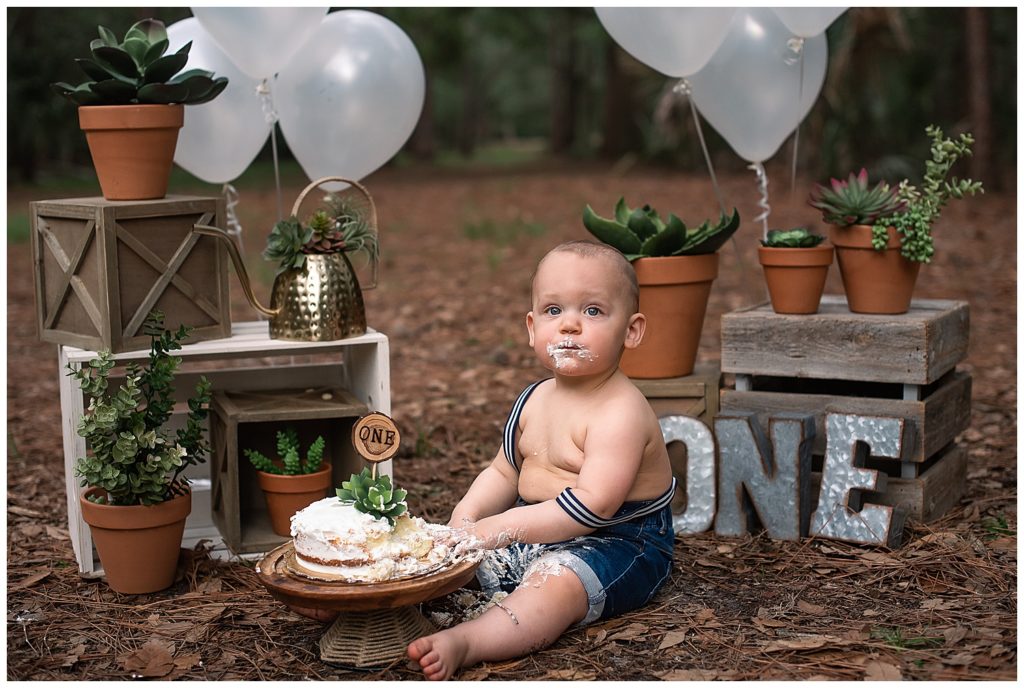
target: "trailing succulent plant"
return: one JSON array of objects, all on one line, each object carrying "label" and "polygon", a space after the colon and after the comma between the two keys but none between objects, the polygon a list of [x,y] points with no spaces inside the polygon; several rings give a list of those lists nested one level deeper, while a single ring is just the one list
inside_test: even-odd
[{"label": "trailing succulent plant", "polygon": [[407,511],[406,497],[408,492],[402,488],[393,487],[389,476],[384,475],[374,478],[369,468],[365,468],[358,474],[352,474],[350,480],[342,482],[342,487],[336,490],[337,497],[344,503],[351,503],[355,509],[379,519],[386,519],[391,526],[395,526],[395,520]]},{"label": "trailing succulent plant", "polygon": [[694,228],[689,228],[674,214],[670,213],[664,221],[649,204],[633,209],[626,204],[624,198],[620,198],[615,207],[613,220],[599,216],[587,205],[583,214],[583,224],[595,237],[617,249],[630,261],[643,257],[655,257],[709,254],[718,250],[739,227],[740,218],[735,208],[730,218],[723,214],[715,225],[709,220]]},{"label": "trailing succulent plant", "polygon": [[767,235],[766,239],[761,241],[762,245],[766,247],[779,248],[813,248],[819,245],[826,237],[814,234],[804,227],[797,227],[786,230],[770,230]]},{"label": "trailing succulent plant", "polygon": [[872,242],[875,249],[882,250],[887,243],[887,227],[894,227],[901,236],[901,253],[906,259],[928,263],[935,251],[931,228],[940,215],[941,210],[950,199],[983,193],[982,182],[953,177],[951,183],[947,178],[952,167],[961,157],[970,156],[974,139],[969,133],[963,133],[955,140],[946,138],[940,128],[930,124],[926,129],[926,133],[932,140],[930,148],[931,159],[926,161],[924,178],[920,189],[913,186],[906,180],[902,181],[895,191],[905,206],[898,211],[884,215],[874,223]]},{"label": "trailing succulent plant", "polygon": [[851,173],[845,182],[832,177],[829,187],[817,183],[810,192],[809,205],[822,211],[824,222],[841,227],[874,224],[878,218],[892,215],[901,211],[906,207],[906,201],[899,197],[897,190],[891,189],[885,181],[880,181],[873,187],[869,187],[867,170],[862,168],[858,174]]},{"label": "trailing succulent plant", "polygon": [[267,247],[263,253],[264,259],[278,262],[277,275],[289,269],[303,269],[308,254],[329,254],[343,252],[364,252],[371,261],[377,260],[379,248],[377,233],[362,207],[343,196],[329,194],[324,198],[325,208],[313,213],[303,225],[294,215],[275,224],[268,236]]},{"label": "trailing succulent plant", "polygon": [[55,91],[80,105],[166,104],[173,103],[194,105],[210,101],[222,92],[229,82],[226,77],[214,78],[212,72],[199,69],[181,71],[187,63],[191,41],[174,53],[166,55],[169,45],[165,24],[155,19],[145,19],[134,24],[126,33],[123,41],[118,41],[114,33],[105,27],[98,26],[99,37],[90,43],[91,58],[79,58],[75,61],[90,80],[75,86],[62,82],[51,84]]},{"label": "trailing succulent plant", "polygon": [[111,505],[150,505],[160,503],[184,492],[188,482],[181,474],[189,466],[203,462],[210,449],[203,435],[210,399],[210,384],[204,376],[200,378],[193,397],[188,400],[188,413],[185,427],[179,429],[173,438],[165,427],[174,406],[173,377],[182,360],[169,352],[179,349],[192,329],[182,326],[174,333],[163,329],[163,314],[153,310],[144,323],[144,332],[152,338],[148,363],[144,368],[130,363],[123,383],[116,392],[108,391],[109,376],[115,362],[109,349],[102,351],[85,366],[77,370],[68,365],[69,372],[90,399],[90,403],[77,428],[78,434],[86,439],[90,453],[76,460],[75,474],[82,478],[81,486],[101,487],[107,493],[94,501]]},{"label": "trailing succulent plant", "polygon": [[310,474],[319,471],[323,464],[325,441],[322,436],[318,436],[311,444],[307,451],[305,461],[300,458],[300,445],[297,432],[294,427],[289,427],[284,430],[276,432],[278,461],[274,461],[257,450],[245,448],[243,452],[257,470],[277,475],[285,475],[289,476]]}]

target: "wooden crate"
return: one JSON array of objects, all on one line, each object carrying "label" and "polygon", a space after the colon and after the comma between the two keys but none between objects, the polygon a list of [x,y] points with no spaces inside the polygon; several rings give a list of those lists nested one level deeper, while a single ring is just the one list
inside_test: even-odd
[{"label": "wooden crate", "polygon": [[908,313],[897,315],[867,315],[851,313],[842,297],[825,296],[817,315],[779,315],[766,303],[722,316],[722,371],[735,375],[735,387],[725,386],[721,392],[721,410],[753,410],[764,429],[772,415],[785,412],[810,414],[815,417],[816,435],[812,449],[814,469],[820,471],[826,446],[825,419],[828,413],[901,418],[907,429],[898,459],[869,457],[865,467],[885,472],[889,477],[885,492],[866,494],[866,502],[894,505],[903,504],[912,518],[931,520],[940,516],[963,495],[966,470],[965,453],[955,448],[956,437],[970,425],[972,377],[955,366],[966,357],[969,338],[969,307],[964,301],[914,300]]},{"label": "wooden crate", "polygon": [[[177,354],[184,360],[175,381],[176,408],[170,424],[172,430],[183,423],[187,408],[184,404],[202,374],[212,382],[213,391],[269,391],[285,389],[330,388],[346,389],[370,410],[389,414],[391,410],[388,338],[381,333],[371,330],[362,336],[328,342],[293,342],[269,338],[268,322],[234,323],[231,338],[187,344]],[[59,373],[69,532],[80,571],[87,576],[101,574],[88,525],[81,519],[79,496],[82,490],[74,473],[75,459],[85,454],[86,442],[75,431],[88,402],[73,379],[64,374],[66,365],[79,368],[95,356],[95,352],[62,345],[59,349]],[[226,556],[230,551],[212,517],[212,458],[206,463],[190,468],[186,474],[192,480],[193,509],[186,523],[182,546],[189,548],[201,540],[210,541],[215,556]],[[118,353],[115,357],[119,364],[144,361],[149,349]],[[380,473],[392,475],[392,467],[390,460],[379,465]]]},{"label": "wooden crate", "polygon": [[904,385],[923,386],[937,381],[967,356],[969,335],[969,308],[967,302],[939,300],[914,300],[908,313],[892,316],[866,315],[849,312],[844,297],[825,295],[817,315],[777,315],[767,303],[722,315],[721,368],[724,373],[869,382],[897,382]]},{"label": "wooden crate", "polygon": [[211,508],[213,518],[230,550],[237,554],[267,551],[287,540],[272,531],[262,490],[259,486],[256,471],[244,455],[243,449],[254,449],[270,457],[276,456],[276,432],[292,426],[297,430],[301,446],[305,448],[320,434],[326,441],[325,459],[332,465],[332,482],[338,486],[350,475],[362,469],[363,463],[352,447],[351,432],[355,420],[368,411],[367,406],[344,389],[322,387],[304,390],[232,391],[215,392],[211,406],[211,437],[212,453],[210,470],[212,481]]},{"label": "wooden crate", "polygon": [[[700,420],[713,430],[713,420],[719,409],[719,397],[722,376],[717,362],[703,362],[696,365],[692,375],[673,378],[657,379],[632,379],[633,383],[645,396],[659,418],[675,415],[690,416]],[[678,514],[686,509],[686,478],[687,462],[686,449],[680,442],[673,442],[667,446],[673,473],[679,482],[673,502],[673,511]]]},{"label": "wooden crate", "polygon": [[122,202],[96,197],[31,202],[31,243],[33,258],[38,333],[41,340],[91,350],[105,349],[120,353],[149,346],[141,327],[146,316],[153,308],[163,311],[167,328],[174,329],[183,324],[194,328],[191,342],[228,337],[231,330],[226,248],[217,239],[193,234],[190,229],[197,223],[224,227],[225,207],[223,198],[172,195],[160,200]]}]

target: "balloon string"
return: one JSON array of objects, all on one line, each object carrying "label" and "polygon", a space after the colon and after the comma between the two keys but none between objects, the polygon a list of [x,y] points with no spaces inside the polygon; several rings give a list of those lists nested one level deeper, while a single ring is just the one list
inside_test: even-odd
[{"label": "balloon string", "polygon": [[[798,111],[802,111],[802,99],[804,87],[804,70],[805,64],[803,46],[804,48],[804,39],[800,37],[794,37],[789,40],[787,44],[790,50],[796,53],[799,66],[798,107]],[[792,158],[790,195],[791,199],[795,196],[796,190],[796,175],[798,160],[799,134],[802,121],[797,123],[794,133],[794,137]]]},{"label": "balloon string", "polygon": [[764,210],[753,220],[756,222],[761,221],[763,228],[763,235],[765,240],[767,239],[768,229],[768,224],[767,219],[771,211],[768,199],[768,181],[762,162],[753,162],[747,168],[754,171],[757,177],[758,190],[761,195],[757,205]]},{"label": "balloon string", "polygon": [[276,137],[277,123],[279,118],[273,103],[272,93],[268,81],[265,77],[257,87],[256,91],[260,98],[264,116],[267,123],[271,125],[271,143],[276,192],[277,210],[277,216],[279,221],[283,219],[283,208]]},{"label": "balloon string", "polygon": [[692,88],[687,79],[683,78],[674,86],[673,91],[686,97],[689,103],[692,115],[703,154],[709,173],[712,182],[713,190],[715,195],[722,215],[726,214],[725,204],[722,197],[715,172],[703,134],[699,115],[692,97]]}]

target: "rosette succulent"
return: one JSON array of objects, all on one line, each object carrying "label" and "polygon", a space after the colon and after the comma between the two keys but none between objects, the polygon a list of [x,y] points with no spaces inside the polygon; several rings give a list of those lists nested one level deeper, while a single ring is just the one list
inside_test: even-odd
[{"label": "rosette succulent", "polygon": [[352,474],[350,480],[342,482],[342,487],[336,490],[337,497],[344,503],[351,503],[355,509],[379,519],[386,519],[391,526],[395,526],[395,520],[407,511],[407,505],[405,501],[407,494],[406,490],[392,486],[390,477],[385,475],[374,478],[369,468],[365,468],[358,474]]},{"label": "rosette succulent", "polygon": [[324,198],[325,208],[316,211],[303,223],[294,215],[275,224],[268,236],[266,248],[262,255],[266,260],[278,262],[277,274],[293,269],[303,269],[308,254],[330,254],[344,251],[353,252],[364,252],[370,260],[376,260],[379,248],[376,232],[363,209],[343,196],[329,194]]},{"label": "rosette succulent", "polygon": [[77,58],[76,62],[89,79],[76,86],[63,82],[51,84],[55,91],[81,106],[143,104],[200,104],[210,101],[222,92],[229,82],[226,77],[214,77],[212,72],[200,69],[181,71],[185,66],[192,43],[188,42],[173,54],[168,55],[169,42],[165,25],[157,19],[146,19],[133,24],[121,42],[107,27],[98,26],[99,37],[90,43],[91,58]]},{"label": "rosette succulent", "polygon": [[816,184],[810,193],[809,204],[813,207],[822,211],[824,222],[841,227],[856,225],[871,225],[879,218],[895,214],[906,208],[906,202],[899,197],[897,190],[891,189],[886,182],[880,181],[873,187],[869,187],[867,170],[863,168],[858,174],[851,173],[845,182],[832,177],[829,186]]},{"label": "rosette succulent", "polygon": [[670,213],[664,221],[649,204],[633,209],[626,204],[624,198],[620,198],[615,207],[613,219],[598,216],[588,204],[583,213],[583,224],[595,237],[617,249],[630,261],[643,257],[655,257],[710,254],[718,250],[738,228],[740,220],[735,208],[730,218],[723,214],[715,225],[709,219],[696,227],[690,229],[674,214]]}]

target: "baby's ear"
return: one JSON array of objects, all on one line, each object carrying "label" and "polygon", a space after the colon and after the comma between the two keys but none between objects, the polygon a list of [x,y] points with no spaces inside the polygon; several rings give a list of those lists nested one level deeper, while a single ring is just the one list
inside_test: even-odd
[{"label": "baby's ear", "polygon": [[535,340],[533,324],[533,314],[531,310],[526,316],[526,324],[529,336],[529,346],[533,347],[535,343]]},{"label": "baby's ear", "polygon": [[646,328],[646,316],[641,313],[635,313],[630,319],[627,328],[624,346],[627,349],[634,349],[639,346],[643,338]]}]

